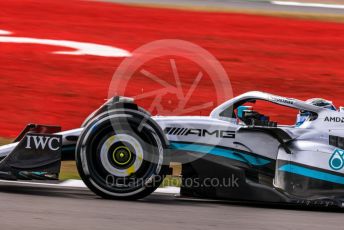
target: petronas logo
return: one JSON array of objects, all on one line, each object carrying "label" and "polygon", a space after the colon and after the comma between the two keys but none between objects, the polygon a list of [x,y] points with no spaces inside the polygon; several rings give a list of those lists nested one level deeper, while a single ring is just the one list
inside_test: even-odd
[{"label": "petronas logo", "polygon": [[344,150],[342,150],[336,149],[332,155],[329,162],[330,167],[334,170],[339,170],[343,168],[344,166]]}]

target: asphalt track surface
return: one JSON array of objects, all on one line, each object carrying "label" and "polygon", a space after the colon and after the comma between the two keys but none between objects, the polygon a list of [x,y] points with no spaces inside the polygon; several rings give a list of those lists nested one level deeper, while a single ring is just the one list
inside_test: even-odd
[{"label": "asphalt track surface", "polygon": [[[211,9],[211,8],[218,9],[226,10],[247,11],[258,11],[278,13],[287,13],[310,14],[339,15],[344,15],[344,9],[328,8],[319,7],[299,6],[276,5],[267,0],[255,0],[257,1],[249,0],[185,0],[126,0],[100,0],[100,1],[120,3],[133,4],[151,4],[159,6],[159,5],[163,6],[165,5],[179,7],[191,7]],[[289,0],[291,1],[298,2],[297,0]]]},{"label": "asphalt track surface", "polygon": [[1,223],[1,229],[47,230],[48,229],[118,229],[122,230],[145,229],[161,229],[165,230],[172,229],[255,229],[269,229],[276,230],[291,229],[295,230],[302,229],[322,230],[343,229],[342,211],[332,209],[322,210],[284,206],[274,206],[263,204],[252,204],[211,201],[194,201],[177,199],[173,195],[163,194],[154,194],[141,201],[112,201],[99,198],[86,189],[64,188],[47,188],[42,186],[24,185],[11,185],[0,183]]}]

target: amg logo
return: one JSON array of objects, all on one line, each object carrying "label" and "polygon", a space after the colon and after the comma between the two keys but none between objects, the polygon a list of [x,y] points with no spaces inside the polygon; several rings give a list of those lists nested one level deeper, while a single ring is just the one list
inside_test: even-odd
[{"label": "amg logo", "polygon": [[37,150],[40,149],[44,150],[47,148],[48,148],[53,151],[56,151],[60,149],[60,139],[59,137],[47,136],[41,136],[27,135],[26,138],[27,138],[26,149],[32,149],[32,147]]},{"label": "amg logo", "polygon": [[205,129],[198,129],[186,128],[166,127],[164,131],[166,133],[164,134],[173,135],[186,136],[191,135],[195,135],[200,137],[213,136],[217,137],[218,138],[235,138],[235,131],[219,130],[210,131]]},{"label": "amg logo", "polygon": [[324,121],[327,122],[331,122],[344,123],[344,117],[325,117]]}]

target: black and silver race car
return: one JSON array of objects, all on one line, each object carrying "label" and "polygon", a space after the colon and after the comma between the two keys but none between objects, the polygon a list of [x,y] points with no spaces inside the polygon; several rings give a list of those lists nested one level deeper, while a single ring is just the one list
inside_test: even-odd
[{"label": "black and silver race car", "polygon": [[[127,97],[115,97],[108,101],[86,119],[81,128],[62,132],[58,126],[28,125],[13,143],[0,147],[0,178],[7,180],[48,179],[57,180],[60,170],[61,160],[75,159],[80,176],[89,189],[101,197],[113,199],[140,199],[152,193],[161,183],[164,177],[172,172],[170,165],[173,161],[182,165],[181,174],[182,178],[181,195],[191,197],[282,203],[332,205],[344,207],[344,114],[334,108],[290,98],[283,97],[261,92],[248,92],[225,102],[213,110],[209,116],[152,116]],[[298,123],[293,125],[279,125],[267,116],[252,109],[247,103],[253,103],[263,101],[292,108],[299,112]]]}]

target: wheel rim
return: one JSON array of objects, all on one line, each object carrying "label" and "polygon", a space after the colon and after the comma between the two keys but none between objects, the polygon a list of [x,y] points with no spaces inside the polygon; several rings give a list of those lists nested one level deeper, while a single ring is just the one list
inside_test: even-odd
[{"label": "wheel rim", "polygon": [[144,157],[143,149],[141,145],[137,139],[127,134],[116,134],[106,139],[102,145],[100,152],[100,157],[102,165],[107,172],[112,175],[118,177],[127,177],[134,173],[139,169],[142,164]]},{"label": "wheel rim", "polygon": [[116,166],[124,166],[124,167],[129,165],[131,160],[132,160],[133,156],[132,152],[130,150],[127,146],[123,145],[118,147],[113,151],[112,155],[112,159]]},{"label": "wheel rim", "polygon": [[[161,141],[149,125],[145,124],[142,129],[138,129],[141,120],[129,116],[125,119],[122,113],[120,118],[115,115],[108,117],[99,120],[89,127],[84,135],[83,141],[79,144],[80,160],[83,164],[79,164],[79,170],[88,181],[88,186],[92,186],[104,193],[112,196],[121,197],[132,196],[141,192],[147,189],[150,190],[156,188],[161,182],[164,176],[160,176],[163,160],[163,150]],[[113,165],[111,165],[112,158],[115,148],[111,149],[111,158],[108,154],[100,154],[105,142],[110,142],[107,148],[111,147],[114,141],[112,136],[118,137],[120,135],[127,135],[132,137],[138,141],[143,151],[138,151],[130,149],[134,160],[131,166],[135,166],[135,162],[140,162],[141,160],[138,153],[146,154],[142,160],[142,164],[137,170],[132,173],[125,172],[125,173],[119,171],[124,169],[122,168],[120,170],[117,164],[115,174],[113,172]],[[115,128],[107,122],[116,118],[116,123],[120,126]],[[105,168],[103,162],[110,162],[108,169]],[[123,143],[128,148],[128,142],[122,140],[121,147]],[[128,167],[132,163],[128,163],[121,167]],[[104,161],[101,160],[101,155],[103,155]]]}]

